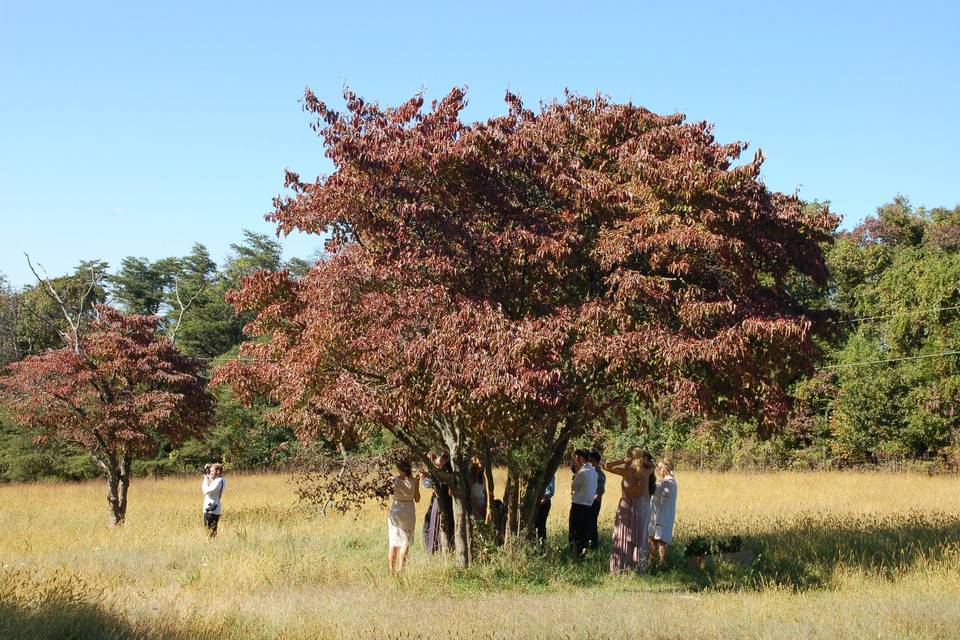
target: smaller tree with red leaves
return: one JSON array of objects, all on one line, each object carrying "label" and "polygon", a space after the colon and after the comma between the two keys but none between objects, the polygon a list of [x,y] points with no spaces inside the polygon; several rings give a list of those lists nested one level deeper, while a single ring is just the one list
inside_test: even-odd
[{"label": "smaller tree with red leaves", "polygon": [[125,519],[132,460],[155,454],[160,438],[177,443],[189,437],[199,435],[213,422],[213,397],[207,391],[201,363],[182,354],[170,340],[158,332],[159,318],[127,315],[106,306],[97,306],[97,315],[78,341],[77,348],[52,349],[10,365],[8,373],[0,378],[0,399],[19,424],[35,433],[39,444],[55,438],[82,445],[107,475],[111,524],[122,524]]}]

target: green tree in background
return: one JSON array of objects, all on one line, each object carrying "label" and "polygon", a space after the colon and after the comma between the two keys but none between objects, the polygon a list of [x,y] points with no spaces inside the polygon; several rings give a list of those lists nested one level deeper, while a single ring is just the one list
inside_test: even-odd
[{"label": "green tree in background", "polygon": [[835,306],[850,316],[863,319],[847,323],[846,342],[835,354],[831,369],[836,389],[830,420],[834,452],[842,459],[874,461],[890,457],[928,456],[944,452],[956,445],[957,418],[960,407],[960,361],[954,351],[960,351],[960,308],[960,276],[960,209],[915,209],[900,196],[868,218],[851,233],[842,234],[829,254]]},{"label": "green tree in background", "polygon": [[111,286],[111,297],[127,314],[146,315],[159,315],[168,291],[173,284],[179,265],[176,259],[168,258],[152,262],[145,258],[127,257],[121,261],[121,266],[117,273],[109,277],[108,281]]},{"label": "green tree in background", "polygon": [[16,336],[18,297],[4,274],[0,273],[0,369],[9,363],[18,360],[20,356]]},{"label": "green tree in background", "polygon": [[[42,284],[25,286],[16,296],[17,302],[14,327],[17,353],[20,357],[38,354],[49,348],[59,348],[64,346],[64,317],[60,306]],[[108,268],[107,263],[100,260],[81,261],[72,274],[49,279],[49,283],[61,298],[75,317],[92,318],[95,305],[105,303],[108,293],[100,282]],[[91,281],[94,285],[91,291]]]},{"label": "green tree in background", "polygon": [[[244,230],[243,242],[231,244],[231,253],[220,271],[203,245],[195,244],[191,254],[179,259],[176,275],[181,299],[186,300],[197,296],[184,318],[177,335],[177,343],[185,353],[200,357],[213,358],[225,353],[244,340],[243,327],[250,317],[237,315],[232,306],[227,304],[224,299],[227,291],[239,288],[243,278],[259,271],[278,271],[286,266],[282,259],[282,245],[267,235]],[[174,314],[178,307],[173,290],[169,290],[166,297],[167,306]],[[305,271],[304,261],[294,258],[289,264],[296,270]]]}]

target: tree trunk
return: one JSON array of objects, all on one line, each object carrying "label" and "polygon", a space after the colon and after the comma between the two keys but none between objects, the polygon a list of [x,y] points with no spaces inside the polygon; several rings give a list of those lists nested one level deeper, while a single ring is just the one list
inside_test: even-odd
[{"label": "tree trunk", "polygon": [[506,538],[507,528],[509,496],[512,494],[514,481],[513,473],[509,470],[505,481],[504,490],[502,499],[495,501],[492,513],[492,522],[497,534],[497,538],[498,544],[503,544]]},{"label": "tree trunk", "polygon": [[103,467],[107,474],[108,494],[107,498],[110,512],[111,526],[121,526],[125,520],[127,501],[127,495],[129,487],[131,459],[129,454],[122,454],[119,460],[113,457],[98,461],[101,467]]},{"label": "tree trunk", "polygon": [[472,558],[471,548],[472,528],[470,502],[454,496],[452,502],[454,528],[453,535],[454,539],[453,552],[454,559],[458,566],[463,567],[468,566]]},{"label": "tree trunk", "polygon": [[119,470],[118,495],[118,508],[121,525],[125,520],[127,505],[127,496],[131,478],[131,458],[129,454],[123,453]]},{"label": "tree trunk", "polygon": [[123,515],[119,509],[119,473],[115,468],[108,471],[107,483],[108,487],[108,493],[107,497],[110,511],[111,525],[116,526],[122,524],[123,520]]},{"label": "tree trunk", "polygon": [[452,549],[454,560],[459,567],[468,567],[472,555],[471,551],[472,529],[471,523],[472,505],[470,497],[469,477],[470,459],[469,452],[464,445],[463,432],[454,425],[449,425],[444,431],[444,438],[450,458],[453,480],[449,488],[450,490],[453,544]]},{"label": "tree trunk", "polygon": [[536,534],[535,529],[536,517],[544,491],[551,478],[556,474],[563,460],[570,437],[569,430],[563,429],[556,440],[551,444],[550,456],[545,466],[535,470],[528,478],[523,493],[523,497],[519,512],[520,527],[527,537],[533,538]]},{"label": "tree trunk", "polygon": [[493,505],[495,493],[495,482],[493,474],[493,468],[490,451],[490,447],[484,438],[480,444],[481,449],[480,453],[484,476],[487,500],[487,512],[488,516],[487,521],[496,524],[496,519],[493,513]]},{"label": "tree trunk", "polygon": [[520,480],[519,474],[516,470],[512,468],[508,470],[508,477],[505,486],[503,502],[504,502],[505,518],[505,522],[504,527],[506,536],[514,536],[519,530],[518,511],[519,501]]},{"label": "tree trunk", "polygon": [[455,523],[452,499],[448,489],[447,495],[437,492],[438,503],[440,510],[440,521],[439,525],[440,541],[440,547],[443,553],[450,553],[454,546],[454,529]]}]

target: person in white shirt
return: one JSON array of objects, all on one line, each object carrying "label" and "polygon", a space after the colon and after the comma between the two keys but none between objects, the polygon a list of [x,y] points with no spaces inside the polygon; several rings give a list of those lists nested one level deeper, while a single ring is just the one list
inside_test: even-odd
[{"label": "person in white shirt", "polygon": [[671,542],[676,512],[677,494],[678,487],[673,472],[673,461],[666,459],[657,465],[656,474],[659,479],[657,483],[655,492],[651,499],[651,511],[649,527],[649,552],[652,560],[657,560],[659,565],[665,565],[668,547]]},{"label": "person in white shirt", "polygon": [[202,491],[204,496],[203,507],[204,524],[208,531],[211,538],[216,537],[221,511],[221,499],[225,486],[222,464],[217,463],[205,465],[202,486]]},{"label": "person in white shirt", "polygon": [[575,557],[579,558],[583,556],[588,545],[591,517],[591,509],[597,489],[597,473],[589,461],[590,452],[579,448],[575,451],[574,468],[574,475],[571,487],[572,494],[569,521],[569,541],[571,549]]}]

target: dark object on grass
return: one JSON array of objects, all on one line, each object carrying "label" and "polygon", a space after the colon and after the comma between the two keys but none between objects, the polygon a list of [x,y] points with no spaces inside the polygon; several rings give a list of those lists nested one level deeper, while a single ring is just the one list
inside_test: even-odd
[{"label": "dark object on grass", "polygon": [[735,553],[741,550],[743,542],[741,536],[733,536],[729,538],[709,538],[702,536],[698,536],[691,539],[688,543],[685,550],[685,557],[724,553]]},{"label": "dark object on grass", "polygon": [[691,570],[698,569],[702,570],[720,563],[728,563],[749,566],[755,561],[755,554],[751,551],[742,549],[743,542],[741,536],[733,536],[729,538],[710,538],[698,536],[690,540],[685,549],[685,556],[687,560],[687,568]]},{"label": "dark object on grass", "polygon": [[704,555],[697,555],[687,556],[687,569],[691,571],[699,569],[702,570],[721,564],[732,564],[746,566],[752,565],[755,559],[755,555],[752,551],[744,550],[745,551],[716,553]]}]

